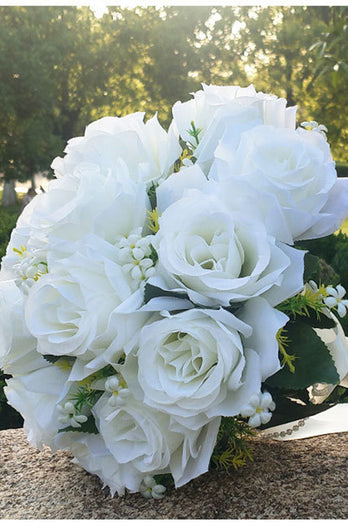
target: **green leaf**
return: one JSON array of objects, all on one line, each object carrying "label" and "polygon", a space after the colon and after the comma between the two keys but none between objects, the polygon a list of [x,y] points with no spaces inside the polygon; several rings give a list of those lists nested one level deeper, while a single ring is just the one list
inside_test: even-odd
[{"label": "green leaf", "polygon": [[70,426],[58,430],[58,433],[69,432],[79,432],[95,434],[99,433],[98,429],[96,425],[95,420],[93,415],[89,415],[86,422],[82,423],[80,427],[78,428],[77,428]]},{"label": "green leaf", "polygon": [[145,285],[144,294],[144,303],[146,304],[152,299],[158,297],[175,297],[185,299],[186,299],[188,295],[177,292],[168,291],[152,285],[148,283]]},{"label": "green leaf", "polygon": [[101,390],[91,390],[85,386],[80,386],[75,394],[71,398],[71,400],[75,401],[75,407],[78,413],[81,413],[84,407],[92,408],[99,399],[103,393]]},{"label": "green leaf", "polygon": [[[116,374],[116,372],[112,365],[110,364],[108,364],[108,365],[97,371],[98,378],[102,378],[112,376]],[[123,357],[118,360],[118,364],[120,364],[120,360],[124,358]]]},{"label": "green leaf", "polygon": [[154,265],[156,264],[158,260],[158,256],[157,252],[154,247],[150,243],[150,256],[149,256],[152,261]]},{"label": "green leaf", "polygon": [[195,139],[195,144],[191,144],[195,149],[199,144],[199,135],[202,131],[202,129],[198,128],[195,127],[195,124],[192,120],[191,125],[191,129],[188,129],[188,133]]},{"label": "green leaf", "polygon": [[44,353],[43,358],[50,363],[55,364],[56,362],[64,360],[71,363],[72,364],[75,362],[76,358],[77,357],[69,356],[58,356],[46,354],[45,355]]},{"label": "green leaf", "polygon": [[298,316],[296,317],[296,321],[300,321],[307,324],[313,328],[328,329],[334,328],[336,325],[335,321],[331,318],[322,313],[316,313],[316,311],[312,309],[308,308],[308,315]]},{"label": "green leaf", "polygon": [[46,361],[51,363],[53,364],[57,362],[61,357],[62,356],[57,356],[45,354],[44,353],[43,357]]},{"label": "green leaf", "polygon": [[288,323],[287,328],[287,335],[290,341],[286,351],[297,358],[294,360],[295,372],[291,373],[286,365],[274,375],[265,381],[265,384],[274,387],[295,390],[303,389],[318,382],[336,384],[339,382],[339,376],[329,351],[325,344],[321,340],[311,327],[303,321],[296,320]]},{"label": "green leaf", "polygon": [[318,279],[319,274],[320,270],[319,257],[316,256],[310,253],[306,253],[304,257],[304,281],[314,280],[317,281]]},{"label": "green leaf", "polygon": [[262,429],[267,429],[272,427],[301,419],[324,411],[332,406],[332,405],[326,403],[315,405],[310,403],[308,404],[302,404],[293,400],[289,397],[279,394],[276,389],[269,387],[268,390],[271,394],[276,406],[276,408],[272,415],[271,421],[259,428]]},{"label": "green leaf", "polygon": [[155,475],[154,478],[157,484],[160,484],[166,487],[166,488],[175,486],[173,476],[169,473],[165,474]]},{"label": "green leaf", "polygon": [[153,210],[156,208],[157,204],[157,199],[156,190],[158,186],[158,183],[152,182],[147,191],[151,206],[152,210]]}]

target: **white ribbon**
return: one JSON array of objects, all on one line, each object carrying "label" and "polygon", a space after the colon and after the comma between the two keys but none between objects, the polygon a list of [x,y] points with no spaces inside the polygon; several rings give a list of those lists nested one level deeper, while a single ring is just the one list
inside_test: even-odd
[{"label": "white ribbon", "polygon": [[[304,420],[304,426],[299,425],[299,421],[295,421],[267,429],[262,431],[262,434],[270,438],[278,440],[294,440],[318,436],[333,433],[348,432],[348,404],[338,404],[320,413],[314,415]],[[294,426],[298,428],[294,431]]]}]

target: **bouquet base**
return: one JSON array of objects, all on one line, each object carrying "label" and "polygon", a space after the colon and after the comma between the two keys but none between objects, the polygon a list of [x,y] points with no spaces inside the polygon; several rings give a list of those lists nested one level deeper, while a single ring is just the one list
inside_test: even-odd
[{"label": "bouquet base", "polygon": [[0,512],[3,519],[194,519],[348,519],[347,463],[348,459],[348,433],[332,434],[303,440],[283,441],[268,440],[261,436],[252,441],[254,461],[237,471],[214,471],[204,475],[177,490],[168,488],[166,496],[163,500],[146,500],[139,493],[111,498],[108,489],[102,490],[99,479],[73,464],[68,453],[60,452],[52,454],[48,448],[41,452],[29,446],[23,429],[0,431],[0,462],[1,466],[0,491]]}]

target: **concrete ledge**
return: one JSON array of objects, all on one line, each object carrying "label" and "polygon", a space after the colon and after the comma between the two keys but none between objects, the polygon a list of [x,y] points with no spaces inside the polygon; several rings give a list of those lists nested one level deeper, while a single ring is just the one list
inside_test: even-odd
[{"label": "concrete ledge", "polygon": [[110,498],[108,490],[102,490],[100,481],[72,463],[68,454],[62,451],[52,455],[48,449],[42,452],[28,446],[23,429],[0,431],[0,519],[261,519],[348,519],[348,434],[337,434],[296,441],[282,442],[256,439],[253,443],[255,461],[238,471],[218,472],[204,475],[182,488],[169,490],[164,500],[146,500],[139,494]]}]

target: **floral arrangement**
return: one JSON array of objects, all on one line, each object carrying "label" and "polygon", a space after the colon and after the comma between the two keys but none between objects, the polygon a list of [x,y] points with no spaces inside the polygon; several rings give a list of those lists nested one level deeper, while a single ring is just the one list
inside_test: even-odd
[{"label": "floral arrangement", "polygon": [[143,113],[101,119],[88,125],[84,136],[69,140],[64,158],[56,158],[52,165],[56,178],[50,182],[48,191],[35,197],[21,214],[2,262],[0,278],[0,364],[11,377],[5,390],[9,401],[22,415],[29,442],[39,448],[68,449],[83,468],[100,477],[114,495],[130,491],[160,499],[169,476],[178,488],[208,470],[211,466],[238,467],[251,457],[246,441],[253,428],[272,426],[308,416],[329,405],[322,401],[337,384],[348,385],[348,344],[336,315],[344,316],[348,305],[343,288],[323,284],[318,278],[318,260],[301,248],[301,240],[324,237],[337,229],[348,214],[348,179],[338,179],[323,126],[309,121],[296,128],[296,107],[286,108],[286,100],[248,88],[205,86],[187,102],[173,105],[173,120],[167,133],[153,116],[145,122]]}]

